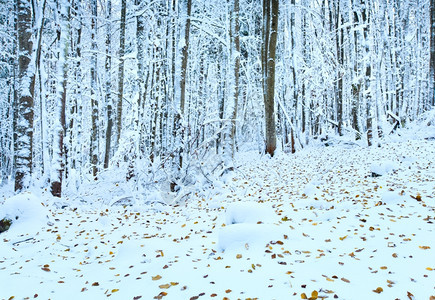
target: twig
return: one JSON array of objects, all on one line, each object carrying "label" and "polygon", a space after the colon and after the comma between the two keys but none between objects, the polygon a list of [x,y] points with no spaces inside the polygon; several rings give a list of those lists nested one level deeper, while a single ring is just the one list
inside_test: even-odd
[{"label": "twig", "polygon": [[14,246],[15,246],[21,243],[26,242],[31,240],[35,240],[33,237],[32,238],[24,239],[26,240],[18,241],[11,244]]}]

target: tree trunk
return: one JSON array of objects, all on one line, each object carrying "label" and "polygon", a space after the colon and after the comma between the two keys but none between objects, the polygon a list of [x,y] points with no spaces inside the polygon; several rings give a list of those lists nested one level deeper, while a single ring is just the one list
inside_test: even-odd
[{"label": "tree trunk", "polygon": [[240,52],[239,17],[239,0],[234,0],[234,29],[233,33],[234,39],[234,45],[235,51],[233,52],[234,60],[234,106],[232,114],[232,123],[230,137],[232,145],[232,158],[234,158],[236,143],[236,122],[238,105],[239,89],[239,81],[240,59]]},{"label": "tree trunk", "polygon": [[31,10],[32,4],[30,0],[17,0],[17,4],[18,16],[17,20],[18,32],[18,79],[19,83],[15,109],[17,110],[16,114],[17,118],[14,137],[15,181],[15,191],[19,192],[30,186],[30,178],[32,171],[33,133],[34,99],[35,75],[30,64],[33,53],[32,30],[32,14]]},{"label": "tree trunk", "polygon": [[91,3],[92,14],[91,27],[91,38],[92,46],[91,67],[90,71],[91,75],[91,117],[92,127],[91,131],[90,152],[90,161],[92,170],[92,174],[95,180],[97,175],[98,167],[98,136],[99,138],[98,129],[98,104],[96,92],[97,92],[97,0],[92,0]]},{"label": "tree trunk", "polygon": [[431,89],[429,94],[431,106],[435,106],[435,0],[430,0],[430,55],[430,76],[429,80],[430,84],[429,83],[430,89]]},{"label": "tree trunk", "polygon": [[108,0],[106,10],[106,23],[107,21],[106,30],[106,49],[105,72],[105,93],[107,109],[107,121],[106,136],[105,140],[106,144],[105,146],[104,167],[106,169],[108,168],[110,156],[113,124],[112,108],[111,85],[111,23],[111,15],[112,5],[111,0]]},{"label": "tree trunk", "polygon": [[[180,116],[177,117],[178,121],[177,128],[180,129],[181,125],[181,121],[184,117],[185,111],[186,81],[188,58],[190,27],[191,22],[190,18],[191,16],[192,0],[187,0],[187,14],[185,28],[185,32],[184,41],[185,43],[182,49],[181,75],[180,80]],[[183,150],[181,149],[179,160],[179,168],[182,168],[183,164]]]},{"label": "tree trunk", "polygon": [[265,91],[263,92],[265,96],[264,102],[265,108],[266,142],[266,152],[272,156],[273,156],[276,149],[276,133],[274,104],[275,82],[275,66],[278,23],[279,5],[279,0],[264,0],[263,5],[266,5],[266,25],[264,37],[264,43],[266,48],[262,51],[266,61],[263,60],[263,67],[266,66],[266,83],[264,87]]},{"label": "tree trunk", "polygon": [[69,5],[68,1],[63,1],[58,3],[58,18],[60,23],[60,27],[58,33],[58,52],[57,71],[58,83],[56,88],[57,92],[57,99],[56,116],[54,120],[54,127],[55,133],[53,137],[53,148],[52,170],[50,175],[51,183],[51,192],[53,196],[60,198],[62,193],[62,179],[64,171],[65,162],[64,151],[65,117],[66,97],[67,69],[67,53],[68,49],[67,44],[68,27],[67,22],[67,17],[69,13]]},{"label": "tree trunk", "polygon": [[118,92],[117,115],[117,128],[116,147],[118,147],[121,134],[122,126],[122,119],[124,88],[124,66],[125,44],[126,18],[126,0],[122,0],[121,5],[121,11],[120,34],[120,38],[119,57],[120,61],[118,71]]}]

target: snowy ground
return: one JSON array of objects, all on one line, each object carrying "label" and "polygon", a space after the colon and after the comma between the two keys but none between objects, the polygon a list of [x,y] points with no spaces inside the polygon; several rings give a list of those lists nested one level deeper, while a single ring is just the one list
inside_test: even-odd
[{"label": "snowy ground", "polygon": [[[160,204],[129,207],[104,205],[100,203],[77,205],[67,197],[57,204],[51,197],[26,194],[10,199],[0,199],[0,216],[19,214],[19,218],[9,231],[0,234],[0,299],[294,299],[433,299],[435,292],[435,141],[414,137],[413,141],[397,137],[383,144],[381,148],[350,145],[311,148],[292,155],[280,154],[272,159],[252,153],[241,157],[242,166],[228,177],[222,185],[203,192],[190,194],[187,200],[171,206]],[[371,172],[384,173],[379,177],[371,177]],[[99,189],[100,194],[108,193],[106,189]],[[62,209],[62,203],[70,205]],[[435,136],[433,128],[429,135]]]}]

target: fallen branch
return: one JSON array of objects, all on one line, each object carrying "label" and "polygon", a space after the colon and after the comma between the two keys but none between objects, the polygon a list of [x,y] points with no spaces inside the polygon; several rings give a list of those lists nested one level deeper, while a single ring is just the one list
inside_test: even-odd
[{"label": "fallen branch", "polygon": [[15,246],[21,243],[26,242],[31,240],[35,240],[33,237],[32,238],[24,239],[26,240],[18,241],[11,244],[14,246]]}]

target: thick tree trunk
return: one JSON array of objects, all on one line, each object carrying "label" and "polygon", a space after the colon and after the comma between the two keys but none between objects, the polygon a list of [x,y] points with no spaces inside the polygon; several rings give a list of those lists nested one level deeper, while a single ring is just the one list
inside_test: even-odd
[{"label": "thick tree trunk", "polygon": [[30,0],[17,0],[17,4],[18,16],[17,20],[18,32],[18,79],[19,83],[17,97],[15,105],[17,120],[15,128],[14,141],[15,177],[15,191],[20,191],[30,186],[30,178],[32,171],[33,133],[34,101],[35,75],[30,65],[33,53],[32,28],[32,16],[31,9],[32,5]]},{"label": "thick tree trunk", "polygon": [[53,151],[52,168],[50,176],[51,182],[51,192],[53,196],[60,198],[62,193],[62,184],[65,162],[64,147],[65,123],[66,94],[67,76],[67,36],[68,34],[67,17],[69,13],[69,5],[68,1],[63,1],[58,3],[58,16],[60,24],[60,28],[58,32],[58,53],[57,70],[58,84],[56,88],[57,90],[57,102],[55,123],[54,124],[55,132],[53,140]]}]

